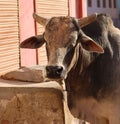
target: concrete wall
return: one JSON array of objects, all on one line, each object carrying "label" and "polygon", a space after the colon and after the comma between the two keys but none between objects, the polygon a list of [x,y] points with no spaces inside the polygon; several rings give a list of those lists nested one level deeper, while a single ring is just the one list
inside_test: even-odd
[{"label": "concrete wall", "polygon": [[66,92],[63,92],[63,91],[60,85],[56,82],[50,82],[34,83],[17,81],[13,81],[0,79],[0,124],[82,124],[82,122],[79,122],[81,121],[72,117],[74,116],[71,115],[69,110],[67,106],[66,97]]},{"label": "concrete wall", "polygon": [[79,120],[73,117],[70,112],[67,105],[67,93],[65,90],[65,86],[61,85],[56,82],[44,82],[43,74],[44,68],[43,66],[35,66],[31,67],[26,67],[7,73],[1,77],[5,79],[0,79],[0,124],[81,124],[83,123]]},{"label": "concrete wall", "polygon": [[64,116],[63,97],[63,95],[58,84],[52,82],[47,84],[46,83],[38,84],[31,84],[20,82],[0,80],[0,86],[1,84],[0,91],[0,124],[64,124],[65,120]]}]

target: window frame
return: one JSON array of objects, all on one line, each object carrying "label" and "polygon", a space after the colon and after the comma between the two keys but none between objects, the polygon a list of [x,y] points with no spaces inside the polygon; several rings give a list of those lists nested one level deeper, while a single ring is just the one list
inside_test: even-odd
[{"label": "window frame", "polygon": [[100,8],[101,6],[100,0],[97,0],[97,7]]},{"label": "window frame", "polygon": [[87,0],[88,7],[92,7],[92,0]]},{"label": "window frame", "polygon": [[117,1],[115,0],[113,0],[113,7],[116,8],[117,8]]},{"label": "window frame", "polygon": [[108,2],[109,8],[112,8],[112,0],[109,0]]},{"label": "window frame", "polygon": [[103,0],[103,8],[106,8],[106,0]]}]

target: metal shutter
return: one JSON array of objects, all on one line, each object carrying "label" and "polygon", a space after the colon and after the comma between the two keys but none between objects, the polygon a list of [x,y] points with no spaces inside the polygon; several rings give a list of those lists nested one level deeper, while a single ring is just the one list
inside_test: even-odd
[{"label": "metal shutter", "polygon": [[18,25],[18,1],[16,0],[1,0],[0,3],[0,75],[9,71],[19,68],[19,42]]},{"label": "metal shutter", "polygon": [[[37,13],[41,16],[48,18],[52,17],[53,16],[67,16],[68,14],[68,0],[36,0],[36,13]],[[38,63],[41,65],[45,65],[47,62],[46,55],[45,46],[44,46],[39,49],[38,50]],[[37,34],[41,34],[44,30],[44,28],[39,24],[37,24]]]}]

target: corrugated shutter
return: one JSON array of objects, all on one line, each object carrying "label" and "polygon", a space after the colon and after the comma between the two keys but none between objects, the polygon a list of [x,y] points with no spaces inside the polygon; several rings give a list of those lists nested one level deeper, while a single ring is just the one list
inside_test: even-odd
[{"label": "corrugated shutter", "polygon": [[1,0],[0,3],[0,75],[9,71],[19,68],[19,46],[18,48],[19,42],[18,25],[18,1],[16,0]]},{"label": "corrugated shutter", "polygon": [[[68,0],[36,0],[36,13],[37,13],[41,16],[48,18],[52,17],[53,16],[67,16],[68,14]],[[38,50],[38,61],[40,65],[45,65],[47,62],[45,48],[45,46],[44,46],[39,49]],[[37,34],[41,34],[44,30],[44,29],[41,25],[37,24]]]}]

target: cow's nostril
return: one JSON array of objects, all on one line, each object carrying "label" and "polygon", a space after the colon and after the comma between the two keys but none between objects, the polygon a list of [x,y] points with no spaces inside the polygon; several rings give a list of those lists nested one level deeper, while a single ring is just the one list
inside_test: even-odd
[{"label": "cow's nostril", "polygon": [[62,73],[63,67],[61,66],[57,66],[56,74],[60,75]]},{"label": "cow's nostril", "polygon": [[61,66],[46,66],[46,73],[48,78],[60,78],[63,70],[63,67]]}]

